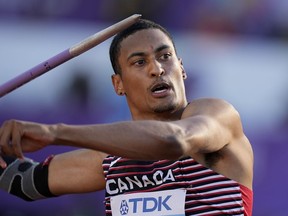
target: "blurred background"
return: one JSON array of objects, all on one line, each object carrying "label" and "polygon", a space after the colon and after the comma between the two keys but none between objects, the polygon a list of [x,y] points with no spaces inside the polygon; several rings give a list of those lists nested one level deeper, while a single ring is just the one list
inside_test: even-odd
[{"label": "blurred background", "polygon": [[[169,30],[172,34],[188,75],[186,82],[188,100],[199,97],[218,97],[229,101],[237,108],[241,115],[245,132],[251,141],[255,155],[254,206],[254,216],[288,216],[287,204],[288,200],[288,173],[285,167],[288,157],[288,108],[288,0],[245,0],[239,1],[219,0],[215,1],[207,0],[155,0],[151,1],[135,0],[0,0],[0,85],[5,82],[99,31],[135,13],[141,13],[143,17],[158,22]],[[0,99],[0,123],[11,118],[48,123],[64,122],[62,123],[81,124],[106,123],[131,119],[124,97],[119,97],[114,94],[110,78],[113,73],[108,54],[111,38],[91,50],[65,63],[10,93]],[[0,216],[60,215],[79,216],[104,216],[104,191],[88,194],[66,196],[34,202],[25,202],[0,190]],[[68,151],[74,149],[67,147],[49,147],[39,152],[26,155],[36,160],[42,161],[49,155]]]}]

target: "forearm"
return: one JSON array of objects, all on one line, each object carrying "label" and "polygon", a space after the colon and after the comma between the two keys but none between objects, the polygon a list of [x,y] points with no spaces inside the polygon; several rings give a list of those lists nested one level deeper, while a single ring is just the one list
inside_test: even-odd
[{"label": "forearm", "polygon": [[156,121],[134,121],[132,122],[122,122],[111,124],[92,125],[82,126],[71,126],[63,124],[57,125],[55,131],[55,144],[68,145],[85,148],[88,148],[104,152],[109,154],[136,159],[176,159],[182,155],[183,151],[181,144],[181,136],[182,136],[180,128],[171,123]]}]

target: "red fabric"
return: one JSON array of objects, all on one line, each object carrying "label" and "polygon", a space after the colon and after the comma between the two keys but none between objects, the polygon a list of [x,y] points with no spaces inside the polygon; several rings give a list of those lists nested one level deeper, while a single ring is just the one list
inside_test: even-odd
[{"label": "red fabric", "polygon": [[47,166],[49,165],[51,161],[54,157],[54,155],[51,155],[47,157],[42,164],[42,167]]},{"label": "red fabric", "polygon": [[252,216],[253,202],[253,191],[250,189],[242,185],[240,185],[240,187],[243,199],[243,204],[245,211],[245,216]]}]

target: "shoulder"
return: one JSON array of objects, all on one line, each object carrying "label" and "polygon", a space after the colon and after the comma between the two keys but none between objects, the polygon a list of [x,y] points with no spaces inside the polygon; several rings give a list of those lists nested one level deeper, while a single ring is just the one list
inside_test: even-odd
[{"label": "shoulder", "polygon": [[[191,101],[182,114],[182,118],[188,121],[195,119],[197,119],[196,124],[201,118],[201,124],[202,122],[207,130],[205,132],[205,141],[209,140],[207,145],[202,150],[203,154],[197,154],[195,159],[196,159],[202,164],[209,167],[215,171],[244,185],[252,189],[253,167],[253,151],[250,142],[244,133],[239,113],[231,103],[222,99],[214,98],[201,98],[196,100]],[[228,163],[232,166],[227,166]]]},{"label": "shoulder", "polygon": [[225,128],[229,130],[236,136],[242,135],[243,131],[242,124],[239,112],[236,109],[232,104],[227,101],[223,99],[215,98],[199,98],[191,101],[182,114],[182,119],[186,118],[195,117],[200,117],[205,119],[210,123],[214,122],[219,126]]},{"label": "shoulder", "polygon": [[223,99],[217,98],[200,98],[194,100],[190,102],[184,111],[182,116],[183,118],[188,117],[192,115],[213,115],[211,116],[226,114],[239,115],[238,111],[235,108],[232,104],[227,101]]}]

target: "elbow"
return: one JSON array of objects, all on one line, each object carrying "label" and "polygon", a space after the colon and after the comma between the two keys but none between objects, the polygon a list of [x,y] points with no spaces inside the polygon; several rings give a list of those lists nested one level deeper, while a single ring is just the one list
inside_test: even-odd
[{"label": "elbow", "polygon": [[170,135],[165,138],[165,149],[162,150],[162,153],[164,153],[163,157],[166,159],[172,160],[176,160],[183,156],[184,155],[186,155],[186,150],[185,145],[186,147],[186,143],[185,139],[182,138],[184,137],[177,135],[179,134],[172,134],[174,135]]}]

